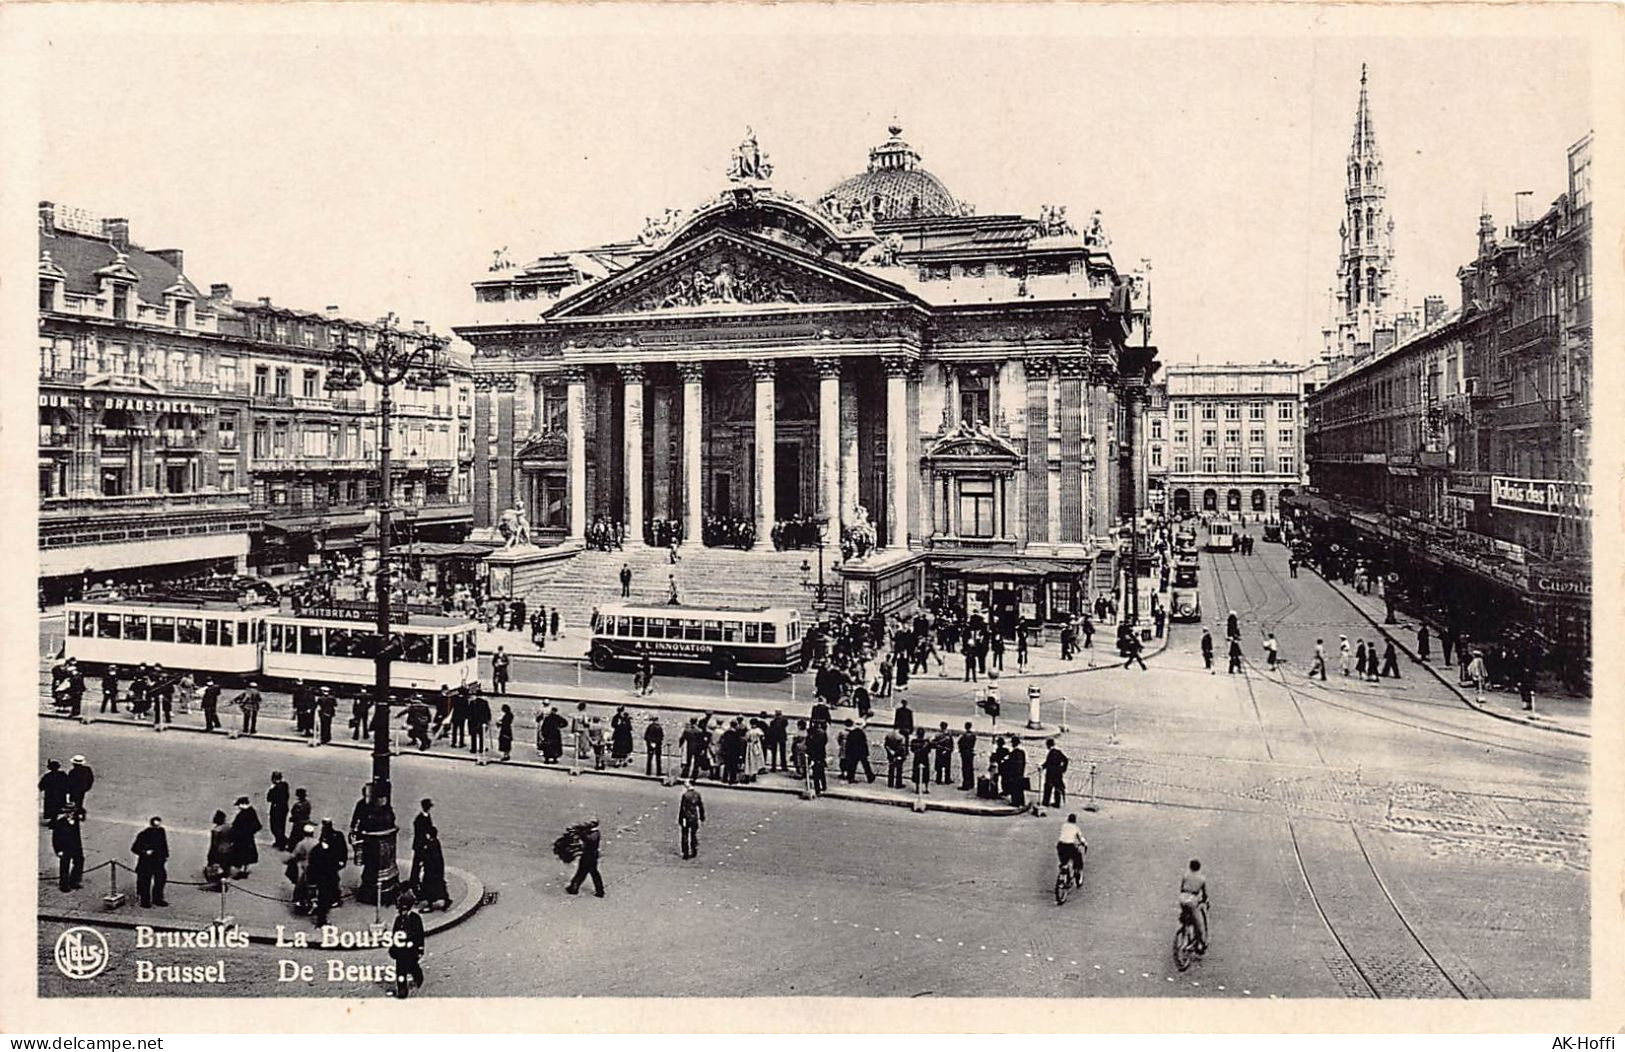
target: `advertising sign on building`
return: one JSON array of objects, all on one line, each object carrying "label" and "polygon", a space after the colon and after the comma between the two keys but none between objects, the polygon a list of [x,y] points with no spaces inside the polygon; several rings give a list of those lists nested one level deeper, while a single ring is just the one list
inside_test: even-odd
[{"label": "advertising sign on building", "polygon": [[1492,476],[1491,483],[1492,505],[1497,508],[1528,513],[1575,518],[1590,518],[1590,484],[1566,481],[1527,479]]}]

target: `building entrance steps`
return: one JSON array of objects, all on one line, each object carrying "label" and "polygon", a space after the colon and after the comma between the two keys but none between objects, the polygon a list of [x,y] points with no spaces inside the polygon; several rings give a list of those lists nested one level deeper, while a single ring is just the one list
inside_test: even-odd
[{"label": "building entrance steps", "polygon": [[[679,562],[671,563],[666,549],[629,544],[624,550],[584,550],[545,569],[540,583],[521,596],[532,611],[538,603],[559,611],[561,634],[581,642],[578,649],[584,652],[592,611],[610,603],[630,602],[664,606],[669,600],[671,578],[675,578],[680,603],[689,606],[777,606],[798,609],[805,625],[817,622],[813,589],[803,586],[802,561],[811,566],[811,581],[816,582],[817,550],[751,551],[690,545],[679,549]],[[619,575],[624,565],[633,572],[627,595],[623,600]],[[826,564],[826,585],[839,583]],[[528,628],[520,634],[529,639]]]},{"label": "building entrance steps", "polygon": [[1438,626],[1430,623],[1429,630],[1433,638],[1431,659],[1424,663],[1417,656],[1417,631],[1422,623],[1416,617],[1396,609],[1394,625],[1384,624],[1388,606],[1380,595],[1362,595],[1350,587],[1322,574],[1323,579],[1413,662],[1424,665],[1442,682],[1471,707],[1493,717],[1586,737],[1591,735],[1591,703],[1589,699],[1536,692],[1533,696],[1533,712],[1524,711],[1518,692],[1488,689],[1476,690],[1470,685],[1461,684],[1457,666],[1445,664],[1437,635]]}]

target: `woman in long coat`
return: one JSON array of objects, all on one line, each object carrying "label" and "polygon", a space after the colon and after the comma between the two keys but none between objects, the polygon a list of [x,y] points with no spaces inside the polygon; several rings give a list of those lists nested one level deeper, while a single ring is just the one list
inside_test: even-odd
[{"label": "woman in long coat", "polygon": [[633,721],[623,706],[618,708],[611,720],[612,734],[611,752],[616,766],[626,766],[633,749]]},{"label": "woman in long coat", "polygon": [[206,861],[205,877],[211,878],[210,882],[217,885],[220,877],[224,876],[231,862],[232,844],[232,830],[227,821],[224,811],[218,809],[213,815]]},{"label": "woman in long coat", "polygon": [[237,798],[238,810],[231,823],[231,852],[230,865],[239,879],[247,876],[252,865],[259,862],[255,835],[264,828],[247,796]]},{"label": "woman in long coat", "polygon": [[497,745],[503,761],[510,760],[513,741],[515,717],[510,706],[502,703],[500,710],[501,714],[497,721]]},{"label": "woman in long coat", "polygon": [[1355,670],[1358,679],[1363,682],[1367,677],[1367,653],[1364,640],[1357,641],[1355,664]]},{"label": "woman in long coat", "polygon": [[425,840],[420,853],[422,866],[417,884],[417,893],[424,905],[425,910],[432,909],[437,902],[443,909],[449,909],[451,902],[445,876],[445,866],[442,847],[436,833],[431,833]]}]

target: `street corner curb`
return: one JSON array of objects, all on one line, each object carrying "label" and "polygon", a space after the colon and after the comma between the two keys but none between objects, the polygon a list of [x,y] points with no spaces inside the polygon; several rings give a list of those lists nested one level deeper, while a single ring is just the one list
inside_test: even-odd
[{"label": "street corner curb", "polygon": [[[156,931],[185,932],[203,931],[213,927],[213,923],[189,923],[156,919],[151,920],[97,911],[63,911],[42,909],[36,914],[41,922],[84,924],[119,930],[151,929]],[[463,881],[466,893],[452,908],[424,924],[426,937],[447,930],[465,921],[483,906],[486,890],[484,883],[471,873],[456,867],[447,866],[445,871]],[[242,929],[250,944],[279,945],[276,932],[255,927]],[[340,945],[336,947],[310,947],[314,948],[346,950],[369,949],[373,947]],[[308,920],[290,915],[291,919]],[[426,918],[432,915],[420,914]]]},{"label": "street corner curb", "polygon": [[1391,641],[1416,664],[1426,668],[1435,679],[1458,697],[1466,707],[1494,719],[1556,733],[1589,739],[1591,735],[1587,732],[1495,711],[1479,703],[1428,662],[1421,661],[1408,645],[1370,613],[1352,599],[1340,585],[1324,575],[1318,568],[1310,568],[1335,592],[1346,602],[1384,638]]}]

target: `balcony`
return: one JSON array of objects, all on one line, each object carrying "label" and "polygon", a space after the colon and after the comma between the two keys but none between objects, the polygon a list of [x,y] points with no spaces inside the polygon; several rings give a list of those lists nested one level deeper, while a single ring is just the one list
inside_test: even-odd
[{"label": "balcony", "polygon": [[187,380],[183,381],[168,382],[163,385],[166,393],[175,394],[195,394],[212,395],[220,393],[220,386],[217,382],[209,380]]},{"label": "balcony", "polygon": [[294,400],[290,394],[273,394],[258,392],[251,395],[252,404],[258,407],[278,407],[293,408]]},{"label": "balcony", "polygon": [[54,428],[50,429],[41,429],[39,436],[39,447],[43,449],[62,449],[71,448],[73,441],[73,433],[70,429]]},{"label": "balcony", "polygon": [[1501,334],[1499,351],[1506,354],[1517,353],[1542,342],[1555,340],[1557,333],[1557,316],[1553,314],[1542,315],[1508,329]]},{"label": "balcony", "polygon": [[196,432],[162,432],[155,432],[153,445],[159,449],[182,451],[196,451],[205,448],[208,444],[205,436]]},{"label": "balcony", "polygon": [[1588,297],[1570,307],[1563,316],[1564,328],[1571,333],[1589,333],[1592,327],[1592,299]]},{"label": "balcony", "polygon": [[245,490],[227,492],[202,492],[161,494],[155,493],[112,496],[92,496],[43,498],[40,503],[41,515],[52,517],[141,514],[155,512],[190,511],[195,512],[228,511],[249,511],[251,495]]},{"label": "balcony", "polygon": [[87,377],[87,372],[83,369],[60,368],[42,365],[39,374],[39,378],[41,382],[76,385],[84,383]]}]

